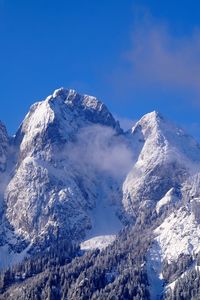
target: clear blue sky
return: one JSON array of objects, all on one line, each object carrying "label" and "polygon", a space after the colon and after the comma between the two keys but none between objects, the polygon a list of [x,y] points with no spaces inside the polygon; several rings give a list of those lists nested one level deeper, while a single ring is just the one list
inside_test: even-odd
[{"label": "clear blue sky", "polygon": [[188,127],[188,131],[200,139],[200,2],[196,0],[188,1],[130,0],[23,0],[0,0],[0,46],[1,50],[0,63],[1,76],[0,80],[1,96],[1,103],[0,118],[6,125],[10,133],[14,133],[28,110],[31,104],[48,96],[53,90],[62,86],[75,89],[80,92],[94,95],[103,101],[114,114],[126,120],[136,120],[148,111],[157,110],[183,126]]}]

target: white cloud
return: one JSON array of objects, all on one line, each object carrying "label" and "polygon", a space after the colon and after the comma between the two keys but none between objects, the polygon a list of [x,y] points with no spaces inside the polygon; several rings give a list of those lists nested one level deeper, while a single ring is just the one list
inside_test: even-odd
[{"label": "white cloud", "polygon": [[138,89],[151,92],[154,90],[167,92],[172,91],[176,91],[184,95],[189,92],[194,98],[198,98],[200,95],[200,28],[195,28],[189,35],[178,35],[171,31],[169,26],[164,23],[158,22],[152,18],[146,11],[142,16],[136,17],[134,18],[138,20],[134,22],[131,38],[132,43],[129,49],[124,53],[123,53],[121,61],[118,66],[113,72],[111,81],[115,87],[117,93],[120,95],[126,96],[132,92],[133,97],[135,96],[134,91]]},{"label": "white cloud", "polygon": [[133,162],[133,156],[131,151],[128,146],[126,140],[121,136],[117,136],[115,131],[109,127],[98,125],[92,125],[84,128],[80,130],[76,137],[76,141],[68,144],[63,153],[66,157],[74,163],[78,165],[79,168],[90,169],[106,172],[111,175],[117,177],[115,178],[120,178],[126,175],[132,166]]},{"label": "white cloud", "polygon": [[135,119],[131,119],[124,117],[119,116],[115,114],[114,115],[115,119],[119,121],[121,128],[126,131],[127,130],[131,129],[135,124],[138,121],[133,120]]}]

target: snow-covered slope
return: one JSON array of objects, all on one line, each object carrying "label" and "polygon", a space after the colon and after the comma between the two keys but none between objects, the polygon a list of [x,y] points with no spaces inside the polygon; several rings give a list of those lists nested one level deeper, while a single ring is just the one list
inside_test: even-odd
[{"label": "snow-covered slope", "polygon": [[44,101],[36,103],[30,108],[30,110],[17,133],[16,141],[20,144],[20,154],[22,157],[28,154],[34,154],[39,151],[45,150],[46,159],[49,154],[50,150],[53,145],[49,146],[52,143],[60,146],[64,143],[74,138],[74,134],[82,127],[93,124],[99,124],[111,127],[120,134],[121,130],[118,122],[116,122],[104,104],[102,103],[94,97],[86,95],[81,95],[73,90],[67,90],[62,88],[57,90],[51,95],[47,97]]},{"label": "snow-covered slope", "polygon": [[199,246],[200,238],[200,178],[199,174],[200,170],[200,145],[189,135],[155,111],[144,116],[135,125],[129,134],[135,161],[131,170],[127,176],[123,184],[123,205],[128,214],[134,217],[136,222],[152,224],[154,239],[147,255],[147,268],[151,288],[150,288],[152,299],[159,299],[161,293],[163,289],[163,278],[162,276],[163,264],[167,260],[169,264],[178,259],[182,255],[191,255],[194,257],[200,250]]},{"label": "snow-covered slope", "polygon": [[[21,237],[34,246],[51,243],[52,240],[60,238],[69,238],[73,240],[81,240],[93,225],[92,210],[95,209],[95,215],[102,218],[110,212],[108,225],[120,222],[114,211],[119,210],[119,194],[116,178],[110,178],[110,169],[102,165],[105,158],[105,152],[100,148],[102,143],[115,143],[122,132],[118,123],[114,119],[105,106],[94,97],[85,95],[81,96],[73,90],[68,90],[61,88],[46,99],[33,105],[17,132],[14,143],[18,153],[16,168],[5,192],[5,200],[7,207],[6,216],[16,235]],[[105,234],[107,229],[103,228],[99,234]],[[101,201],[105,202],[106,206],[101,205]],[[117,232],[119,225],[113,232]],[[98,156],[103,153],[100,158],[101,163]],[[113,148],[109,145],[111,152]]]},{"label": "snow-covered slope", "polygon": [[155,236],[152,251],[157,252],[160,258],[160,262],[166,260],[170,263],[172,261],[176,261],[180,255],[193,255],[197,254],[200,250],[200,190],[200,174],[198,173],[194,175],[189,177],[186,181],[182,183],[181,188],[181,192],[179,200],[172,198],[172,191],[170,191],[166,194],[164,198],[160,200],[157,204],[156,209],[161,209],[160,204],[167,205],[168,202],[174,200],[177,205],[170,210],[167,215],[163,220],[161,224],[154,230]]},{"label": "snow-covered slope", "polygon": [[104,235],[102,236],[98,235],[98,236],[92,238],[84,241],[81,244],[81,250],[87,251],[88,250],[100,249],[101,250],[105,248],[109,245],[116,239],[116,235]]},{"label": "snow-covered slope", "polygon": [[186,209],[186,207],[181,207],[180,209],[170,214],[155,231],[156,236],[154,245],[160,253],[162,261],[166,259],[169,261],[176,260],[180,254],[192,254],[200,252],[200,226],[196,220],[194,215],[191,211]]},{"label": "snow-covered slope", "polygon": [[132,129],[130,137],[135,155],[135,162],[124,183],[123,188],[124,197],[123,202],[125,208],[128,212],[137,216],[139,211],[143,209],[156,206],[158,201],[160,201],[170,189],[174,189],[174,195],[179,193],[179,185],[186,180],[189,175],[195,174],[200,168],[200,146],[193,138],[161,116],[155,111],[144,116]]}]

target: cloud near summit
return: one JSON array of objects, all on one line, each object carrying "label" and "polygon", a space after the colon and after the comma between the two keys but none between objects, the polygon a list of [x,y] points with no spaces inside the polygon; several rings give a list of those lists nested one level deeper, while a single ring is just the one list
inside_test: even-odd
[{"label": "cloud near summit", "polygon": [[79,169],[90,171],[91,169],[96,171],[105,172],[117,179],[123,178],[130,170],[133,164],[133,154],[131,149],[124,137],[116,135],[116,132],[111,128],[106,126],[98,125],[93,125],[91,126],[87,126],[83,128],[78,132],[76,136],[76,140],[66,146],[63,152],[64,157],[69,159],[72,163],[77,165]]}]

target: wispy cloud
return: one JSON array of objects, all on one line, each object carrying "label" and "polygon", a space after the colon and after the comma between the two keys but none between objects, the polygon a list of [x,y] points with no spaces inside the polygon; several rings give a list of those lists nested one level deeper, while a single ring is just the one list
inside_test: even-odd
[{"label": "wispy cloud", "polygon": [[148,13],[144,13],[142,17],[138,18],[134,23],[131,38],[132,41],[130,49],[126,51],[123,55],[122,63],[118,70],[115,70],[114,80],[116,80],[121,83],[120,89],[139,87],[146,88],[169,89],[187,91],[200,95],[200,28],[195,28],[191,34],[186,36],[176,34],[170,30],[168,24],[158,22],[154,19]]},{"label": "wispy cloud", "polygon": [[68,144],[63,151],[64,158],[68,157],[67,158],[80,169],[87,171],[91,170],[95,171],[105,172],[119,179],[126,175],[132,166],[133,164],[133,154],[128,145],[125,139],[121,136],[116,135],[116,132],[111,128],[106,126],[96,125],[92,126],[84,127],[79,132],[76,137],[76,141]]},{"label": "wispy cloud", "polygon": [[121,128],[126,131],[127,130],[131,129],[135,124],[137,121],[133,119],[131,119],[124,117],[119,116],[116,114],[114,114],[115,119],[119,121]]}]

